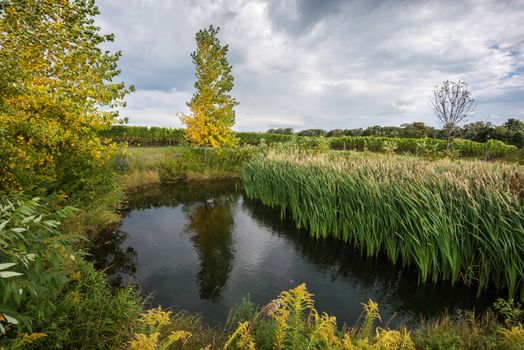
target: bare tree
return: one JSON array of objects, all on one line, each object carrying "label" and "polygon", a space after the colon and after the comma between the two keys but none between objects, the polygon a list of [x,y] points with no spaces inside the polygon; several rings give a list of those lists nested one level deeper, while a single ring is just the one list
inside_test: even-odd
[{"label": "bare tree", "polygon": [[441,86],[435,86],[430,102],[433,110],[447,135],[447,151],[450,151],[451,145],[451,138],[453,133],[467,117],[473,113],[476,107],[476,101],[472,98],[472,94],[465,82],[460,81],[456,82],[452,81],[444,81]]}]

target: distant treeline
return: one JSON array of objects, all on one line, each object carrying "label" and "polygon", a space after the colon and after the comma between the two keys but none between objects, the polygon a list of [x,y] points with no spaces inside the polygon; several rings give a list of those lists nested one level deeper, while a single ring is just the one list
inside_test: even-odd
[{"label": "distant treeline", "polygon": [[[360,136],[337,136],[323,137],[313,136],[298,137],[305,134],[303,132],[294,134],[290,133],[236,132],[240,144],[247,145],[258,145],[263,142],[269,144],[285,142],[294,140],[302,144],[310,143],[315,144],[323,140],[329,148],[337,150],[350,150],[378,152],[392,150],[397,153],[406,153],[417,154],[442,151],[446,149],[446,141],[438,138],[420,137]],[[127,126],[117,125],[103,132],[100,136],[110,138],[116,142],[124,142],[131,146],[174,146],[186,144],[185,129],[155,127]],[[465,139],[455,138],[453,142],[453,149],[458,152],[460,156],[483,156],[491,158],[504,156],[516,150],[516,146],[507,144],[501,141],[491,139],[484,143]]]},{"label": "distant treeline", "polygon": [[[307,129],[295,133],[292,128],[287,128],[269,129],[267,133],[288,135],[295,134],[299,136],[324,136],[328,137],[351,136],[373,136],[407,138],[430,138],[445,139],[445,131],[426,125],[422,122],[413,122],[415,123],[404,124],[399,127],[391,126],[379,126],[377,125],[366,128],[348,129],[334,129],[329,131],[321,129]],[[458,138],[479,142],[483,143],[491,139],[501,141],[507,144],[514,145],[521,149],[524,145],[524,122],[514,118],[510,118],[504,124],[497,126],[490,122],[485,122],[479,121],[466,124],[455,131],[454,136]]]}]

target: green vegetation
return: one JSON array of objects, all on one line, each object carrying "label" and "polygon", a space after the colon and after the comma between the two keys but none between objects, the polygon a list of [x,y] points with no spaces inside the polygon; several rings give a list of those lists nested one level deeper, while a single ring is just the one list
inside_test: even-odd
[{"label": "green vegetation", "polygon": [[[253,145],[270,144],[291,142],[298,143],[325,142],[329,148],[336,150],[349,150],[379,152],[387,152],[392,145],[396,153],[402,154],[406,153],[433,158],[446,157],[472,157],[494,159],[507,156],[517,151],[516,146],[506,144],[496,140],[489,140],[485,143],[481,143],[463,139],[452,139],[452,153],[446,152],[446,141],[441,139],[368,136],[346,136],[332,137],[302,136],[298,137],[290,134],[279,134],[239,132],[235,133],[240,145]],[[119,142],[125,142],[132,146],[153,146],[186,145],[184,130],[179,129],[118,126],[114,126],[100,135]]]},{"label": "green vegetation", "polygon": [[191,99],[187,104],[191,111],[190,115],[183,115],[179,118],[186,127],[187,138],[195,145],[218,148],[235,146],[236,142],[232,128],[235,122],[235,114],[234,107],[239,104],[229,93],[234,87],[234,78],[231,73],[232,67],[227,60],[228,46],[222,46],[217,36],[220,29],[211,25],[207,28],[196,33],[197,50],[191,56],[196,68],[196,79],[195,85],[196,90]]},{"label": "green vegetation", "polygon": [[224,148],[218,150],[211,148],[196,148],[184,146],[182,147],[163,147],[129,148],[125,159],[121,160],[120,171],[120,183],[124,190],[130,190],[160,182],[171,182],[233,178],[239,177],[242,164],[253,156],[257,151],[256,147]]},{"label": "green vegetation", "polygon": [[[307,129],[295,133],[300,136],[324,136],[328,137],[349,136],[370,136],[404,138],[421,138],[442,139],[446,139],[445,130],[440,130],[429,126],[422,122],[405,123],[398,127],[394,126],[382,126],[376,125],[365,128],[349,129],[335,129],[328,131],[320,129]],[[484,122],[480,121],[468,123],[454,130],[454,135],[459,138],[483,143],[491,139],[501,141],[507,144],[514,145],[521,149],[524,145],[524,122],[515,118],[510,118],[501,125],[495,125],[490,122]],[[278,129],[269,129],[266,133],[285,134],[289,135],[294,134],[294,130],[290,128],[282,128]]]},{"label": "green vegetation", "polygon": [[[100,50],[100,45],[113,39],[113,35],[102,35],[93,18],[99,12],[93,1],[5,0],[0,1],[0,264],[0,349],[62,348],[77,349],[235,348],[239,349],[266,348],[426,349],[455,348],[516,349],[523,341],[522,310],[510,302],[497,304],[504,325],[492,315],[481,319],[472,316],[442,319],[422,325],[417,331],[374,329],[379,307],[371,301],[365,305],[364,322],[352,329],[336,327],[335,319],[314,309],[312,296],[302,284],[262,308],[247,303],[234,310],[224,330],[207,328],[196,315],[155,309],[146,311],[140,292],[132,287],[115,290],[106,283],[106,276],[85,259],[89,240],[120,221],[116,212],[124,197],[124,190],[156,182],[242,176],[248,194],[291,214],[299,226],[308,227],[316,237],[334,235],[355,245],[372,257],[384,251],[392,261],[415,265],[421,270],[421,279],[446,279],[480,285],[478,290],[492,286],[507,289],[509,296],[523,295],[523,221],[522,197],[524,180],[521,167],[514,165],[443,161],[430,162],[411,157],[391,158],[391,152],[408,153],[434,158],[447,157],[441,140],[432,139],[347,136],[344,132],[331,133],[333,137],[306,137],[323,134],[317,129],[297,138],[288,132],[231,134],[236,101],[227,95],[233,84],[225,48],[216,40],[217,29],[210,27],[197,34],[198,49],[192,57],[197,65],[197,93],[189,104],[194,115],[184,120],[196,133],[175,129],[114,126],[119,122],[115,107],[123,106],[123,98],[130,89],[114,80],[119,74],[117,65],[120,54]],[[456,139],[452,148],[462,156],[508,157],[516,148],[490,139],[485,144]],[[513,120],[504,127],[512,131],[511,142],[520,143],[522,126]],[[130,149],[127,153],[111,140],[141,146],[167,145],[180,147]],[[389,156],[340,152],[322,153],[328,149],[381,151]],[[211,145],[218,149],[186,147],[187,138],[198,144]],[[247,147],[227,148],[237,138]],[[308,154],[285,151],[290,148],[306,149]],[[280,146],[268,151],[266,145],[288,142]],[[206,69],[211,60],[221,68]],[[414,137],[432,137],[415,133]]]},{"label": "green vegetation", "polygon": [[432,162],[409,157],[348,153],[343,155],[331,153],[316,155],[298,151],[282,152],[270,151],[251,160],[242,169],[243,186],[248,196],[261,200],[264,204],[281,207],[282,216],[289,215],[299,227],[308,228],[313,236],[339,238],[353,245],[370,257],[385,253],[392,262],[417,266],[421,280],[447,280],[469,284],[478,284],[479,291],[488,287],[506,288],[510,297],[520,294],[520,298],[524,300],[524,210],[521,199],[524,192],[524,172],[521,166],[503,164],[444,160]]},{"label": "green vegetation", "polygon": [[336,318],[325,313],[320,314],[314,307],[313,296],[303,284],[295,288],[281,293],[278,297],[262,307],[245,300],[233,309],[223,330],[210,330],[202,327],[197,319],[159,309],[148,310],[141,318],[141,326],[129,343],[130,349],[164,349],[167,343],[178,349],[236,349],[241,350],[264,349],[280,349],[285,350],[306,349],[393,350],[430,349],[496,349],[519,350],[524,339],[524,329],[521,324],[523,313],[515,304],[501,301],[497,305],[502,312],[504,323],[499,322],[495,314],[488,312],[479,317],[472,312],[453,315],[444,315],[439,320],[422,324],[421,328],[410,331],[402,326],[399,330],[383,327],[377,304],[370,300],[363,306],[364,310],[361,322],[353,327],[337,327]]},{"label": "green vegetation", "polygon": [[97,133],[117,122],[117,113],[108,109],[123,105],[122,99],[128,91],[123,83],[113,83],[119,72],[116,67],[120,54],[114,54],[100,50],[99,45],[114,38],[110,35],[101,35],[92,18],[99,12],[93,1],[47,1],[25,0],[21,1],[2,1],[0,8],[0,121],[2,137],[0,151],[0,190],[6,192],[12,190],[34,191],[44,195],[58,191],[87,195],[92,190],[111,187],[111,176],[102,176],[117,153],[117,146],[106,144]]},{"label": "green vegetation", "polygon": [[169,151],[166,160],[160,164],[160,178],[162,182],[185,181],[190,180],[230,178],[239,176],[241,164],[250,158],[255,149],[248,147],[244,148],[223,148],[218,151],[211,148],[175,148]]},{"label": "green vegetation", "polygon": [[114,291],[107,285],[104,274],[95,271],[92,265],[83,259],[87,236],[94,234],[117,218],[113,212],[122,195],[117,186],[115,162],[119,159],[118,145],[106,143],[98,133],[117,122],[117,113],[110,108],[121,106],[127,90],[124,84],[112,82],[119,73],[116,67],[120,54],[100,50],[99,45],[113,39],[112,35],[101,35],[93,17],[99,12],[93,1],[24,1],[0,1],[0,14],[0,205],[0,348],[113,348],[126,341],[142,309],[142,301],[135,289]]},{"label": "green vegetation", "polygon": [[19,197],[11,199],[3,198],[0,207],[0,255],[2,259],[0,266],[0,286],[2,301],[0,308],[0,346],[11,348],[28,348],[30,343],[45,348],[67,347],[72,348],[115,347],[127,339],[133,325],[142,310],[142,302],[136,290],[130,288],[113,292],[107,285],[104,274],[95,271],[90,263],[85,262],[82,258],[83,253],[75,247],[82,237],[62,229],[60,224],[66,216],[71,216],[74,209],[67,207],[57,210],[53,209],[58,203],[53,204],[39,199],[30,199]]}]

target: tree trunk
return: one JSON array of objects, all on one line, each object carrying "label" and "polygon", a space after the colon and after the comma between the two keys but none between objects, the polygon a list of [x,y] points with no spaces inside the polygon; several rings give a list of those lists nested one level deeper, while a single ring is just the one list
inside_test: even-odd
[{"label": "tree trunk", "polygon": [[448,131],[447,137],[446,150],[449,153],[451,150],[451,131],[452,130]]}]

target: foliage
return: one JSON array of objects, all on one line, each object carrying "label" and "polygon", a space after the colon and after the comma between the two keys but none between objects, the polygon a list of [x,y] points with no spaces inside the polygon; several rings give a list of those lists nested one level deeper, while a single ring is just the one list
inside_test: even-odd
[{"label": "foliage", "polygon": [[[361,328],[365,331],[361,332],[356,329],[340,331],[337,327],[336,318],[325,313],[321,314],[314,307],[313,295],[308,292],[305,285],[301,284],[297,287],[281,293],[278,298],[263,308],[252,319],[240,322],[225,344],[224,349],[230,348],[251,350],[256,348],[258,344],[264,344],[261,349],[326,349],[376,350],[383,349],[399,350],[403,349],[407,350],[416,349],[406,329],[392,330],[377,328],[375,332],[371,328],[378,314],[378,305],[371,301],[364,305],[365,313],[365,323]],[[271,328],[272,332],[259,332],[260,327]]]},{"label": "foliage", "polygon": [[239,140],[239,144],[250,145],[260,145],[261,143],[272,144],[290,141],[294,135],[286,134],[268,133],[246,132],[237,132],[236,135]]},{"label": "foliage", "polygon": [[232,90],[234,78],[231,73],[232,67],[227,61],[228,45],[222,46],[217,37],[220,28],[210,27],[200,30],[196,35],[197,49],[191,56],[196,67],[196,76],[197,80],[195,84],[196,92],[187,104],[191,111],[191,115],[184,115],[179,118],[187,127],[187,138],[193,143],[200,146],[211,146],[215,148],[220,148],[226,146],[234,146],[237,141],[232,131],[235,120],[234,107],[239,103],[228,93]]},{"label": "foliage", "polygon": [[259,155],[244,165],[242,172],[243,186],[247,196],[261,200],[266,205],[281,207],[282,216],[289,215],[299,228],[308,228],[312,235],[319,238],[333,236],[352,244],[370,257],[385,253],[392,262],[417,266],[422,281],[446,280],[478,285],[479,291],[491,285],[500,288],[506,288],[510,297],[520,295],[524,299],[524,264],[522,252],[524,248],[524,210],[521,199],[524,192],[524,173],[521,167],[515,165],[443,160],[430,162],[410,157],[389,157],[351,153],[343,156],[331,153],[314,156],[298,152],[270,151],[265,155]]},{"label": "foliage", "polygon": [[196,148],[190,147],[181,149],[173,149],[170,154],[166,155],[166,159],[159,166],[160,179],[164,182],[183,181],[187,180],[189,175],[194,174],[203,174],[216,173],[218,177],[230,173],[239,173],[241,164],[250,159],[255,152],[255,148],[247,146],[248,147],[224,148],[217,150],[210,148]]},{"label": "foliage", "polygon": [[[135,323],[143,309],[143,301],[136,289],[129,287],[113,291],[108,285],[106,275],[102,272],[96,271],[92,264],[77,258],[76,272],[69,275],[70,281],[66,287],[61,290],[59,296],[54,302],[53,312],[39,324],[37,329],[47,334],[46,338],[42,339],[42,348],[87,349],[97,348],[102,349],[116,348],[129,340],[135,327]],[[38,313],[41,307],[37,304],[31,312]]]},{"label": "foliage", "polygon": [[505,300],[500,298],[494,303],[493,308],[498,311],[499,314],[503,316],[505,325],[508,326],[513,326],[521,324],[524,324],[524,311],[521,304],[511,299]]},{"label": "foliage", "polygon": [[[458,312],[451,317],[447,314],[436,320],[422,323],[420,327],[410,332],[405,328],[393,329],[383,328],[374,324],[381,321],[377,303],[370,300],[364,304],[363,322],[352,327],[337,327],[336,318],[325,313],[320,314],[314,307],[313,296],[303,284],[281,293],[277,298],[261,308],[246,300],[231,313],[227,327],[223,331],[208,328],[202,325],[198,317],[182,312],[172,313],[159,307],[145,311],[140,317],[135,329],[133,339],[124,343],[126,348],[137,349],[236,349],[345,349],[358,350],[433,349],[520,349],[524,330],[521,324],[507,323],[507,326],[500,324],[495,314],[489,311],[479,318],[472,312]],[[99,343],[106,347],[115,347],[116,343]],[[513,314],[517,312],[514,306],[511,306]]]},{"label": "foliage", "polygon": [[[1,299],[0,314],[12,325],[17,323],[19,330],[31,331],[31,324],[35,321],[40,321],[47,318],[57,291],[68,282],[67,272],[73,268],[76,253],[69,248],[73,238],[62,233],[58,230],[59,220],[70,214],[74,210],[69,207],[50,213],[39,198],[32,199],[16,198],[12,200],[5,198],[0,203],[0,283]],[[34,306],[39,306],[39,313],[32,315],[28,315],[23,312]],[[3,327],[0,322],[0,331],[4,332],[13,328],[9,325]]]},{"label": "foliage", "polygon": [[186,144],[185,130],[181,129],[156,127],[130,126],[116,125],[111,127],[111,128],[100,133],[100,137],[105,137],[110,139],[114,142],[124,142],[131,146],[177,146]]},{"label": "foliage", "polygon": [[159,307],[155,309],[149,309],[142,315],[141,322],[145,329],[145,333],[136,333],[133,340],[129,343],[130,349],[139,350],[168,349],[174,342],[181,342],[182,347],[191,335],[191,333],[187,331],[174,331],[162,340],[160,338],[161,332],[160,334],[161,328],[170,324],[172,311],[164,311]]},{"label": "foliage", "polygon": [[125,344],[127,348],[131,349],[150,350],[173,349],[211,349],[213,345],[224,344],[223,337],[218,332],[203,325],[201,321],[197,316],[182,312],[172,313],[174,312],[163,310],[160,306],[143,312],[139,320],[139,323],[131,340]]},{"label": "foliage", "polygon": [[524,146],[524,122],[514,118],[509,118],[506,122],[499,126],[497,126],[489,122],[473,122],[465,125],[456,132],[458,137],[484,143],[490,139],[502,141],[507,144],[511,144],[521,148]]},{"label": "foliage", "polygon": [[272,134],[284,134],[289,135],[294,134],[294,130],[291,128],[278,128],[276,129],[270,129],[265,133]]},{"label": "foliage", "polygon": [[2,147],[0,154],[0,187],[3,191],[40,189],[48,193],[58,189],[68,192],[88,190],[93,187],[108,186],[112,180],[108,168],[116,149],[99,138],[98,132],[116,122],[116,114],[111,108],[122,105],[122,99],[127,92],[123,83],[112,83],[113,79],[118,75],[117,64],[120,54],[101,51],[99,44],[113,40],[113,36],[100,34],[93,18],[99,12],[93,1],[47,1],[27,0],[19,1],[3,0],[0,9],[0,104],[0,124],[3,128]]},{"label": "foliage", "polygon": [[[313,137],[298,136],[287,134],[279,134],[248,132],[238,132],[234,134],[242,145],[257,145],[264,144],[273,145],[279,143],[291,142],[297,145],[300,143],[304,146],[318,144],[327,144],[329,148],[337,150],[350,150],[378,152],[391,151],[401,154],[408,153],[435,159],[446,157],[446,142],[440,139],[379,136],[363,136]],[[115,141],[126,142],[130,145],[139,146],[184,145],[184,129],[157,128],[116,126],[103,135]],[[492,140],[488,145],[469,140],[456,138],[452,140],[451,150],[448,154],[458,153],[459,157],[483,157],[487,155],[489,159],[503,157],[515,151],[517,147]]]},{"label": "foliage", "polygon": [[306,129],[297,133],[298,136],[324,136],[326,135],[326,131],[322,129]]},{"label": "foliage", "polygon": [[128,328],[141,311],[141,303],[136,292],[132,289],[124,289],[113,295],[107,285],[103,274],[94,271],[92,265],[83,261],[81,255],[75,251],[72,245],[78,238],[61,230],[60,221],[73,212],[72,208],[53,210],[43,200],[19,198],[10,200],[4,199],[0,207],[0,289],[2,293],[2,302],[0,308],[0,328],[6,335],[0,337],[0,345],[7,345],[11,348],[21,347],[26,348],[33,342],[49,347],[84,348],[92,344],[120,344],[130,333]]}]

